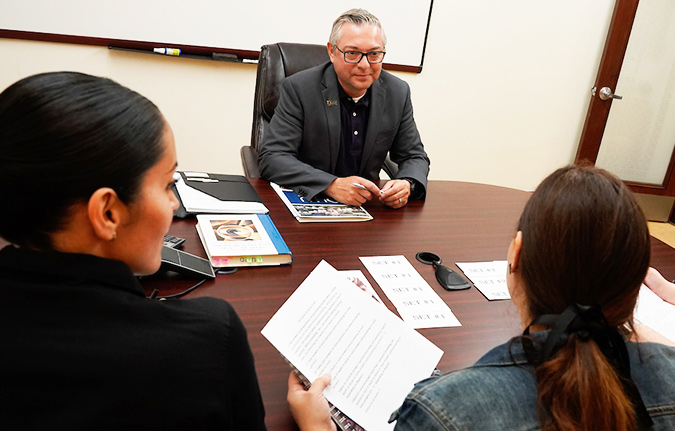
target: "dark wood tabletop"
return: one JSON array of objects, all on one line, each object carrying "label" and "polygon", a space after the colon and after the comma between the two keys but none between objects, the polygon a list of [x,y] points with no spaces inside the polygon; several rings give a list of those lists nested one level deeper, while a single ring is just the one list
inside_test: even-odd
[{"label": "dark wood tabletop", "polygon": [[[218,275],[216,279],[206,283],[185,297],[213,296],[229,301],[234,307],[246,326],[255,361],[266,412],[266,422],[269,430],[297,430],[288,410],[285,398],[289,368],[280,355],[260,333],[264,325],[318,263],[323,259],[339,270],[361,269],[390,310],[394,308],[359,260],[358,256],[404,255],[453,311],[463,327],[424,329],[418,331],[445,352],[437,368],[445,372],[470,365],[491,348],[520,333],[519,321],[516,310],[510,301],[488,301],[473,286],[470,290],[447,292],[435,280],[433,268],[414,259],[417,252],[430,251],[441,256],[444,264],[456,270],[455,262],[505,260],[509,243],[515,232],[518,218],[530,193],[501,187],[464,182],[430,181],[426,202],[413,202],[396,211],[373,201],[364,206],[374,217],[373,221],[336,223],[300,223],[296,221],[266,181],[251,178],[252,183],[270,211],[270,216],[293,253],[293,264],[289,266],[242,268],[230,275]],[[142,283],[148,294],[157,288],[163,296],[178,293],[193,285],[195,280],[172,272],[142,279]],[[668,279],[675,279],[675,249],[652,237],[651,264]],[[177,220],[172,225],[170,233],[187,239],[183,247],[185,251],[201,256],[206,256],[195,230],[195,219]],[[0,238],[0,247],[8,243]]]},{"label": "dark wood tabletop", "polygon": [[[266,410],[266,422],[269,430],[297,430],[289,413],[285,397],[289,369],[277,351],[260,333],[264,325],[318,263],[323,259],[339,270],[361,269],[390,309],[395,310],[360,261],[358,256],[404,255],[454,312],[463,327],[424,329],[418,331],[445,352],[438,367],[443,372],[469,366],[490,349],[520,332],[517,311],[510,301],[489,301],[474,287],[464,291],[446,292],[436,281],[433,268],[414,259],[417,252],[430,251],[441,256],[444,264],[459,272],[454,262],[505,260],[508,246],[515,232],[518,218],[530,193],[501,187],[464,182],[430,181],[426,202],[413,201],[400,210],[393,210],[376,202],[367,203],[365,207],[374,217],[373,221],[334,223],[300,223],[296,221],[266,181],[251,178],[252,183],[270,211],[270,216],[293,253],[293,262],[290,266],[241,268],[232,275],[220,275],[213,281],[208,281],[186,297],[211,296],[225,299],[232,304],[245,324],[256,361],[256,366]],[[142,280],[149,294],[156,287],[164,295],[178,293],[193,284],[193,280],[171,273]],[[675,279],[675,250],[653,238],[652,263],[668,279]],[[194,227],[195,219],[174,221],[170,233],[187,239],[183,250],[205,257]]]}]

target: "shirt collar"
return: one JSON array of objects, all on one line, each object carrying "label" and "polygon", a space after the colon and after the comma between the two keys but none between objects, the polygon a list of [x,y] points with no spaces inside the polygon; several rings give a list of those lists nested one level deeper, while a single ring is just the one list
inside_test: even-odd
[{"label": "shirt collar", "polygon": [[[348,95],[347,94],[342,87],[338,82],[338,91],[340,99],[344,102],[346,100],[352,104],[355,104],[352,97]],[[370,97],[371,91],[369,87],[368,89],[364,95],[363,95],[359,101],[359,103],[364,105],[367,107],[369,104]]]}]

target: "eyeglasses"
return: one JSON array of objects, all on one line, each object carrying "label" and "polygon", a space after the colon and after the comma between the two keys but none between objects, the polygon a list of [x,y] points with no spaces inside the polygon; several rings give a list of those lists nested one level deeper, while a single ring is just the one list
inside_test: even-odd
[{"label": "eyeglasses", "polygon": [[370,64],[378,64],[382,62],[387,51],[372,51],[368,52],[350,51],[342,51],[339,47],[335,46],[341,53],[343,53],[345,62],[351,64],[359,64],[361,60],[364,56]]}]

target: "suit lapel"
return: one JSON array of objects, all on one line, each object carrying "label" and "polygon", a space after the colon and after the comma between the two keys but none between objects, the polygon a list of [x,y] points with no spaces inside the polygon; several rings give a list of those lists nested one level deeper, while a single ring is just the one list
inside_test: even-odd
[{"label": "suit lapel", "polygon": [[340,111],[338,85],[337,77],[332,64],[325,70],[322,83],[324,87],[322,91],[323,103],[323,107],[328,128],[328,135],[329,153],[331,172],[334,172],[336,166],[339,153],[340,139]]},{"label": "suit lapel", "polygon": [[370,87],[371,95],[371,99],[366,136],[359,171],[362,173],[370,160],[372,152],[374,148],[378,132],[381,130],[381,126],[386,99],[387,90],[382,84],[381,78],[380,78]]}]

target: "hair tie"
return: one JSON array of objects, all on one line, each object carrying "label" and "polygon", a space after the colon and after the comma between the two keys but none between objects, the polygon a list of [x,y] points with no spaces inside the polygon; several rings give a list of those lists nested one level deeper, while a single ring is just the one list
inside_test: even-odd
[{"label": "hair tie", "polygon": [[[530,335],[530,327],[534,325],[549,326],[551,330],[546,339],[541,350],[541,355],[538,362],[542,363],[548,360],[558,349],[566,344],[570,335],[575,333],[579,339],[586,341],[593,338],[606,356],[612,349],[612,340],[616,341],[612,335],[615,331],[620,339],[620,343],[625,346],[619,332],[609,326],[604,315],[598,306],[583,306],[576,304],[572,304],[559,315],[550,314],[537,316],[524,331],[524,335]],[[606,352],[607,347],[610,351]]]},{"label": "hair tie", "polygon": [[537,316],[525,330],[523,335],[530,336],[530,327],[534,325],[543,325],[551,328],[540,350],[537,353],[530,342],[524,343],[525,352],[529,359],[537,365],[544,363],[558,350],[567,343],[570,335],[574,334],[580,339],[586,342],[592,339],[598,346],[605,357],[620,377],[625,392],[633,404],[637,417],[638,430],[650,430],[653,423],[647,411],[637,387],[631,379],[629,354],[623,337],[616,328],[610,326],[599,306],[585,306],[577,304],[571,304],[559,315],[550,314]]}]

